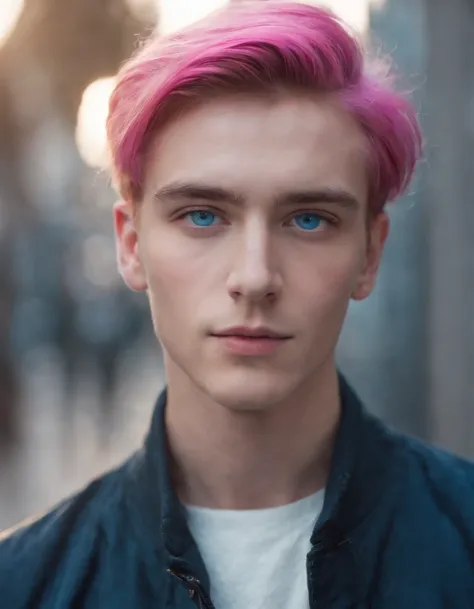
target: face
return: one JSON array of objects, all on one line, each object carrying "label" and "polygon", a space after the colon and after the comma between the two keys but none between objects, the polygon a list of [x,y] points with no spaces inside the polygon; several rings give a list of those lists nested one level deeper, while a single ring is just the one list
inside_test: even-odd
[{"label": "face", "polygon": [[163,129],[151,149],[147,161],[143,200],[136,215],[130,202],[117,202],[114,213],[121,273],[130,288],[148,292],[155,329],[163,347],[169,384],[185,382],[229,409],[265,409],[294,396],[323,370],[333,365],[334,351],[350,299],[363,299],[371,293],[388,227],[387,217],[382,213],[368,223],[365,139],[350,116],[331,99],[291,96],[273,100],[244,97],[218,99],[189,111]]}]

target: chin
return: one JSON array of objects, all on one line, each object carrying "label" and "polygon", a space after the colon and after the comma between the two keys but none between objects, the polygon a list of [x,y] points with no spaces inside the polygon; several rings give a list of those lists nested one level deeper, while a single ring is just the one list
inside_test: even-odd
[{"label": "chin", "polygon": [[232,379],[228,378],[210,379],[203,387],[206,393],[217,403],[227,409],[238,412],[251,412],[270,410],[292,395],[296,388],[296,384],[280,376],[277,380],[272,374],[265,378],[250,374],[248,379],[236,378]]}]

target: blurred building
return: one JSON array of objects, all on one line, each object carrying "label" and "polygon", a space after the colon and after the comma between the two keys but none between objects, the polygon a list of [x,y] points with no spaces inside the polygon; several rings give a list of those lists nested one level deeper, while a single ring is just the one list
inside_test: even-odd
[{"label": "blurred building", "polygon": [[[154,26],[167,33],[233,0],[1,0],[0,11],[0,487],[12,489],[0,495],[0,527],[50,504],[137,446],[148,420],[153,398],[163,380],[159,359],[147,347],[154,341],[145,299],[127,292],[116,272],[110,208],[115,196],[103,168],[106,163],[104,120],[117,69]],[[470,383],[474,372],[474,325],[471,314],[474,297],[474,215],[470,185],[474,149],[474,0],[313,0],[332,7],[354,26],[374,49],[389,53],[398,67],[399,87],[410,91],[421,115],[426,141],[425,156],[409,194],[390,208],[392,228],[376,291],[366,302],[352,304],[338,350],[339,363],[371,408],[396,427],[474,458],[474,402]],[[66,455],[80,455],[74,475],[61,473]],[[95,394],[88,391],[88,377],[97,379]],[[99,446],[91,440],[91,430],[99,431]],[[117,403],[122,416],[112,420]]]},{"label": "blurred building", "polygon": [[399,68],[402,85],[412,92],[419,109],[425,136],[425,157],[413,186],[411,194],[391,208],[392,230],[378,287],[374,296],[361,306],[353,307],[341,346],[341,357],[370,404],[382,406],[384,417],[406,431],[419,435],[457,452],[474,457],[474,399],[472,393],[472,376],[474,372],[472,311],[474,287],[472,239],[474,235],[472,199],[470,184],[474,146],[474,75],[471,68],[474,51],[474,3],[470,0],[457,0],[447,3],[442,0],[386,0],[371,8],[371,38],[393,57]]}]

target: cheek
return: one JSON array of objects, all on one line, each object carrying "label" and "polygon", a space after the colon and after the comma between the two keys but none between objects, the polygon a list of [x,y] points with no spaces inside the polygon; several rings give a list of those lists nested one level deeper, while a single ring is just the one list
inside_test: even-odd
[{"label": "cheek", "polygon": [[219,256],[213,254],[212,248],[196,240],[185,238],[169,230],[164,231],[157,231],[149,237],[144,245],[142,256],[148,281],[150,301],[157,321],[169,321],[180,316],[180,311],[191,311],[196,315],[199,308],[205,305],[206,299],[217,282],[221,281],[222,267]]},{"label": "cheek", "polygon": [[289,291],[294,293],[299,292],[301,296],[300,304],[308,303],[313,312],[323,314],[327,311],[338,311],[345,310],[346,304],[357,284],[363,263],[363,248],[349,244],[344,247],[341,243],[330,246],[311,252],[311,256],[307,256],[296,262],[295,267],[297,269],[296,276],[298,287]]}]

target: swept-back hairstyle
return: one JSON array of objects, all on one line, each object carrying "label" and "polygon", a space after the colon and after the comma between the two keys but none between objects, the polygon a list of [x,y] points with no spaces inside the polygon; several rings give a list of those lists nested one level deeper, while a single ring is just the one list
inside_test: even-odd
[{"label": "swept-back hairstyle", "polygon": [[137,201],[141,199],[145,158],[151,139],[157,136],[161,127],[178,112],[221,94],[236,92],[260,93],[297,90],[315,94],[331,94],[352,116],[366,136],[368,145],[369,209],[375,214],[406,189],[421,153],[422,140],[416,114],[410,102],[395,90],[387,73],[377,76],[373,71],[356,36],[331,12],[320,7],[294,2],[253,0],[229,6],[212,14],[203,20],[167,37],[152,35],[136,54],[119,72],[118,81],[110,101],[107,130],[114,179],[122,197]]}]

